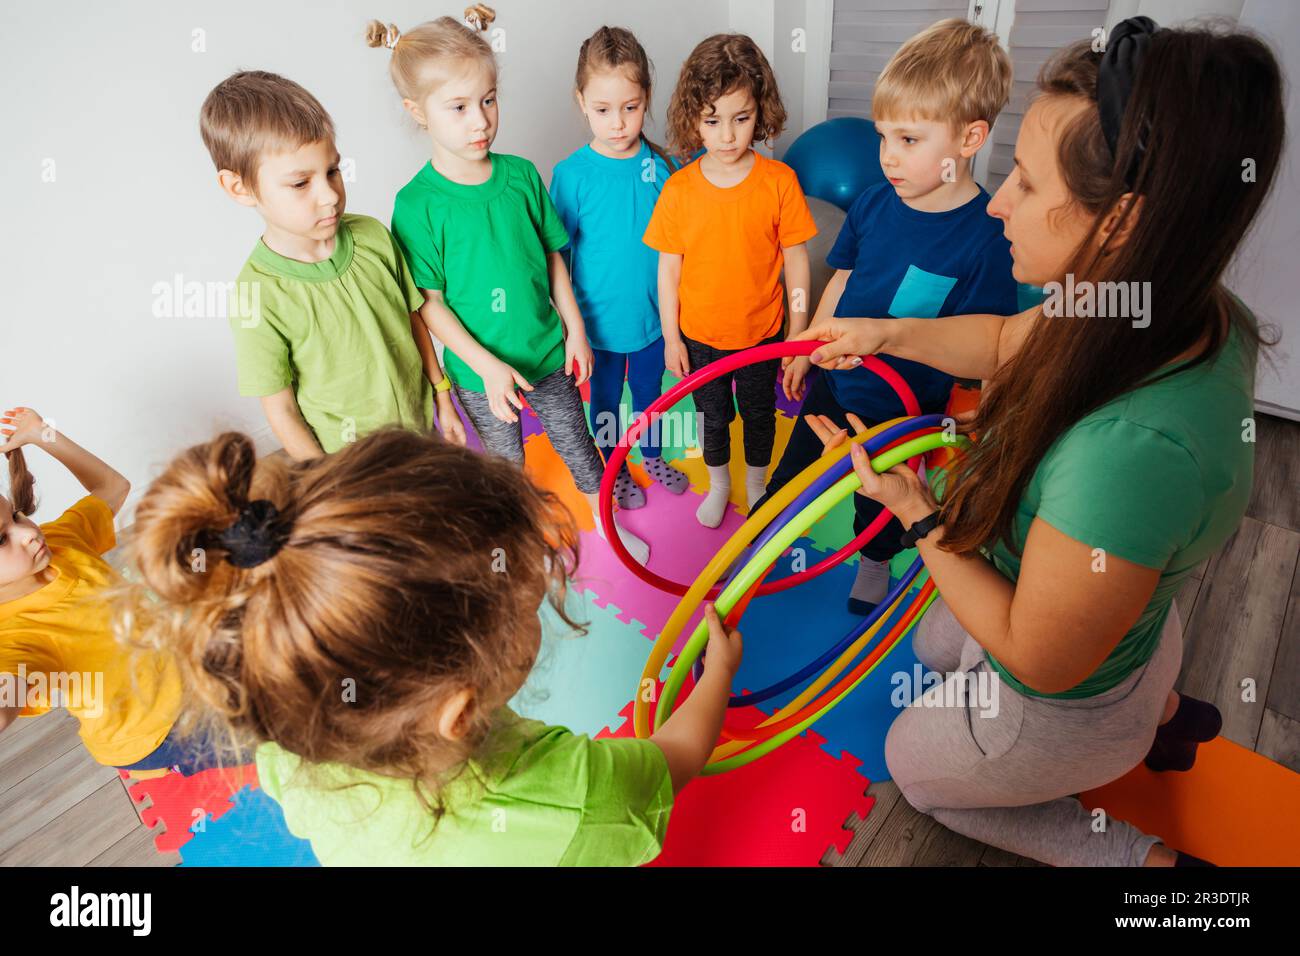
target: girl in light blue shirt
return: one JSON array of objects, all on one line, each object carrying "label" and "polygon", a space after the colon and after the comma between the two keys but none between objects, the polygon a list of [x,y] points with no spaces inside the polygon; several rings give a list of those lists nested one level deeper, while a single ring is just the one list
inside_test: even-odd
[{"label": "girl in light blue shirt", "polygon": [[[570,237],[568,252],[573,286],[595,357],[590,384],[590,423],[597,446],[606,458],[638,413],[661,394],[665,364],[657,295],[658,253],[641,241],[660,192],[673,167],[664,153],[646,139],[642,127],[651,97],[651,68],[643,47],[627,29],[602,26],[580,48],[574,96],[591,127],[593,140],[556,165],[549,190]],[[643,465],[650,477],[676,495],[688,487],[688,477],[663,459],[656,425],[639,442]],[[636,509],[647,501],[625,465],[615,483],[615,500],[621,509]],[[631,390],[633,417],[620,420],[619,411],[625,378]]]}]

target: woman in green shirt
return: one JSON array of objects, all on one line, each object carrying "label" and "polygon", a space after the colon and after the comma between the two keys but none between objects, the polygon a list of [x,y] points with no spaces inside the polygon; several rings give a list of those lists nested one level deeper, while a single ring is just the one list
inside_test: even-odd
[{"label": "woman in green shirt", "polygon": [[[1048,291],[1044,305],[1010,317],[973,315],[941,319],[836,319],[813,326],[801,337],[825,341],[812,358],[826,368],[848,368],[876,351],[926,363],[957,376],[987,380],[981,406],[968,426],[981,440],[947,479],[941,506],[905,467],[877,476],[854,449],[864,491],[921,534],[937,511],[938,523],[917,544],[941,596],[915,639],[918,658],[949,677],[896,719],[885,746],[891,774],[908,802],[950,828],[987,843],[1056,865],[1185,865],[1203,863],[1118,820],[1101,828],[1073,795],[1117,779],[1144,759],[1162,770],[1188,768],[1196,743],[1218,733],[1217,710],[1173,693],[1183,647],[1173,596],[1192,569],[1221,546],[1243,517],[1252,482],[1253,368],[1260,335],[1251,315],[1222,285],[1222,275],[1267,194],[1279,160],[1284,126],[1280,71],[1269,49],[1254,37],[1198,29],[1160,30],[1139,16],[1113,30],[1104,57],[1083,41],[1046,64],[1016,142],[1015,168],[988,207],[1012,243],[1015,278]],[[844,440],[829,421],[820,423],[827,442]]]}]

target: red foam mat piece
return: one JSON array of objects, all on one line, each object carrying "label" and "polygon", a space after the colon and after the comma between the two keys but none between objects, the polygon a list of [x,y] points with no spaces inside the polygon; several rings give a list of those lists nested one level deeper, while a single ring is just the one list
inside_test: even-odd
[{"label": "red foam mat piece", "polygon": [[[864,793],[869,782],[857,771],[858,761],[847,754],[836,759],[820,748],[824,740],[810,731],[750,764],[721,775],[695,778],[678,796],[671,814],[663,852],[648,866],[818,866],[830,846],[843,853],[853,833],[843,828],[852,811],[865,818],[875,800]],[[729,726],[753,725],[767,716],[755,708],[733,709],[728,716]],[[616,733],[604,732],[598,736],[633,737],[631,702],[620,713],[626,719]]]},{"label": "red foam mat piece", "polygon": [[[164,826],[154,839],[158,851],[165,853],[177,851],[194,836],[191,828],[200,821],[216,820],[233,807],[231,797],[244,786],[256,787],[258,783],[255,765],[206,770],[189,777],[172,771],[161,777],[128,783],[128,791],[133,801],[140,805],[140,815],[145,826],[153,830],[161,820]],[[143,805],[147,798],[150,805]]]}]

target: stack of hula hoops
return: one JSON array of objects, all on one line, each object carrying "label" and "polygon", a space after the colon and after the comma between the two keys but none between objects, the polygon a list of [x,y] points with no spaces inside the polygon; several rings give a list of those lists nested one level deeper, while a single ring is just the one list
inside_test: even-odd
[{"label": "stack of hula hoops", "polygon": [[[952,435],[941,415],[921,415],[913,391],[893,369],[873,356],[863,356],[863,366],[881,376],[894,390],[909,415],[872,427],[821,457],[765,502],[726,542],[690,585],[664,578],[633,560],[613,528],[613,482],[636,442],[660,416],[702,385],[740,367],[785,356],[811,354],[819,342],[783,342],[760,346],[724,358],[690,374],[649,406],[629,428],[608,460],[600,492],[600,516],[607,540],[622,563],[645,583],[681,598],[653,646],[634,696],[633,720],[636,737],[647,737],[671,716],[689,676],[699,679],[701,655],[708,641],[708,626],[702,617],[673,664],[656,703],[653,690],[673,646],[704,600],[712,600],[728,627],[735,627],[752,598],[788,589],[828,571],[854,554],[883,529],[892,515],[885,510],[853,540],[812,567],[784,577],[767,580],[785,550],[835,506],[861,487],[849,454],[851,443],[863,443],[877,474],[903,462],[920,473],[924,454],[938,448],[963,447],[967,440]],[[937,594],[918,556],[874,611],[803,668],[766,688],[730,697],[729,708],[757,705],[807,682],[794,698],[754,727],[726,726],[703,774],[722,773],[749,764],[797,736],[845,699],[915,627]],[[736,564],[738,568],[724,584],[719,581]]]}]

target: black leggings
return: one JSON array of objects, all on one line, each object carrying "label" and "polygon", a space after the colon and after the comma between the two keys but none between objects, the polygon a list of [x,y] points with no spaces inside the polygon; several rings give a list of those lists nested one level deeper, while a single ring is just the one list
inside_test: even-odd
[{"label": "black leggings", "polygon": [[[738,405],[743,424],[743,440],[746,464],[766,468],[771,461],[776,431],[775,413],[776,409],[775,389],[780,363],[778,358],[737,369],[702,386],[694,392],[695,407],[702,419],[701,435],[704,463],[709,466],[723,466],[730,462],[730,428]],[[745,350],[722,350],[683,336],[692,372],[720,359]],[[758,345],[783,341],[779,333]],[[735,387],[734,401],[732,394],[733,380]]]},{"label": "black leggings", "polygon": [[[836,400],[827,383],[827,376],[814,367],[806,379],[806,392],[800,412],[780,461],[769,480],[765,496],[750,509],[751,515],[773,495],[823,454],[824,445],[806,422],[804,416],[823,415],[829,418],[838,426],[852,431],[846,412]],[[903,528],[898,519],[892,517],[888,524],[859,552],[864,558],[881,562],[889,560],[901,550],[899,541]],[[883,509],[882,505],[864,495],[856,493],[852,496],[855,510],[854,531],[855,536],[867,528]],[[900,409],[889,414],[882,408],[878,416],[860,415],[868,427],[906,412]]]}]

